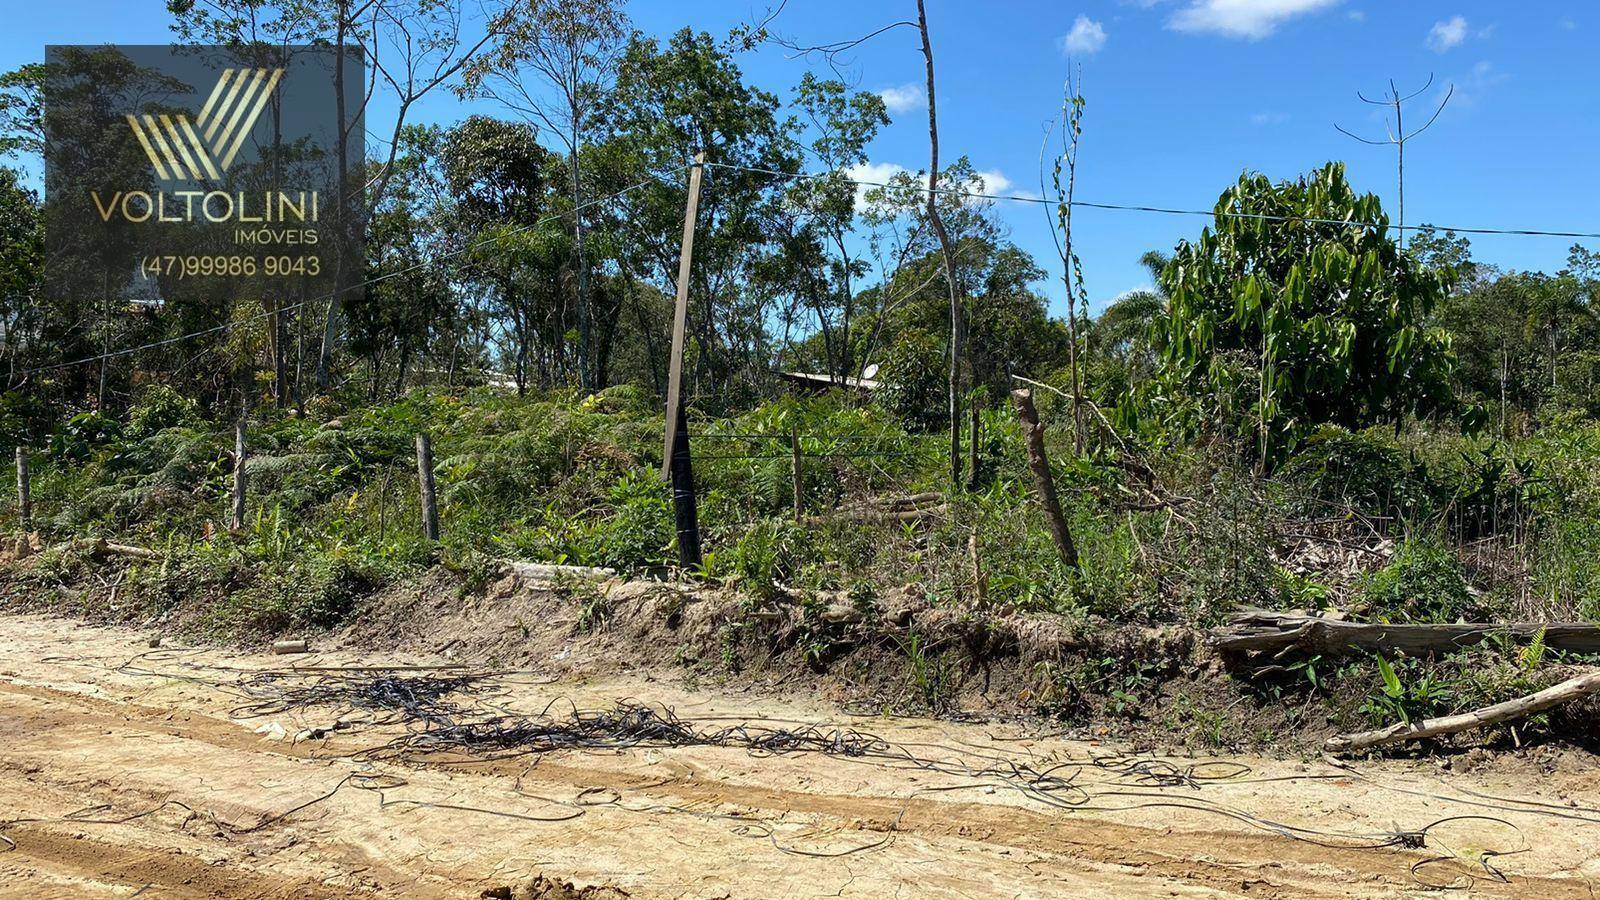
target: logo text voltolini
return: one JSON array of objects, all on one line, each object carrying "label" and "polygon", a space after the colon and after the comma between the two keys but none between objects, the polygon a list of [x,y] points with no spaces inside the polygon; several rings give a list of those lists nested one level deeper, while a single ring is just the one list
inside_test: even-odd
[{"label": "logo text voltolini", "polygon": [[102,221],[108,222],[115,216],[136,224],[148,221],[171,222],[190,222],[200,220],[211,222],[317,222],[319,218],[319,191],[238,192],[185,190],[172,192],[116,191],[105,197],[98,191],[89,192]]}]

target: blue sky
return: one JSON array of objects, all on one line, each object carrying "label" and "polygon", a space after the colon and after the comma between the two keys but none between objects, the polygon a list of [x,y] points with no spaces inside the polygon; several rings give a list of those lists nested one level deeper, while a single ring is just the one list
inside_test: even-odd
[{"label": "blue sky", "polygon": [[[1438,85],[1454,84],[1456,95],[1432,130],[1407,147],[1407,222],[1600,232],[1600,90],[1593,50],[1600,31],[1600,5],[1555,0],[1411,2],[1368,0],[1103,0],[1081,3],[927,0],[936,53],[942,145],[947,159],[966,154],[1006,192],[1039,193],[1038,159],[1044,123],[1058,110],[1069,45],[1083,67],[1088,104],[1078,197],[1085,200],[1205,209],[1245,168],[1287,178],[1331,159],[1345,159],[1358,188],[1379,192],[1393,217],[1395,193],[1393,149],[1361,145],[1335,131],[1333,124],[1381,138],[1384,124],[1355,93],[1380,94],[1392,76],[1404,90],[1420,86],[1433,72]],[[45,43],[162,42],[171,38],[162,0],[60,0],[54,3],[12,4],[0,40],[0,68],[41,59]],[[876,140],[870,156],[877,171],[925,166],[927,149],[921,63],[913,30],[898,28],[851,52],[842,69],[859,89],[890,92],[896,119]],[[1093,306],[1147,282],[1137,256],[1199,232],[1203,219],[1083,209],[1075,215],[1077,237]],[[804,44],[856,36],[915,12],[913,0],[791,0],[773,28]],[[733,25],[763,16],[766,0],[654,0],[631,5],[636,26],[661,36],[687,24],[722,36]],[[1503,267],[1554,270],[1563,264],[1571,239],[1474,236],[1475,256]],[[769,46],[740,57],[749,79],[784,96],[809,65],[824,73],[826,66]],[[1041,206],[1005,203],[1000,211],[1015,240],[1047,264],[1055,257]],[[496,112],[486,104],[467,107],[442,93],[420,109],[422,118],[450,123],[472,112]],[[1059,282],[1044,284],[1061,312]],[[384,117],[382,104],[369,115],[369,129]],[[1418,99],[1416,110],[1437,103],[1432,93]]]}]

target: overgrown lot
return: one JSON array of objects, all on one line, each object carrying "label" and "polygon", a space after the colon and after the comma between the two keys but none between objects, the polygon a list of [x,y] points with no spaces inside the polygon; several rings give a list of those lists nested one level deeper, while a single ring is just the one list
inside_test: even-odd
[{"label": "overgrown lot", "polygon": [[[1349,727],[1469,708],[1545,686],[1571,662],[1541,647],[1499,642],[1441,660],[1293,659],[1264,672],[1206,677],[1172,650],[1122,653],[1108,636],[1156,626],[1189,630],[1216,623],[1237,605],[1338,612],[1369,621],[1597,620],[1600,606],[1600,427],[1576,426],[1509,443],[1435,431],[1322,429],[1270,474],[1218,445],[1108,442],[1077,455],[1065,427],[1049,432],[1056,477],[1082,558],[1079,571],[1064,566],[1040,516],[1018,424],[1004,407],[984,412],[973,489],[948,499],[943,438],[907,430],[883,407],[843,395],[771,401],[739,416],[692,421],[707,556],[701,571],[676,573],[670,490],[659,477],[661,417],[638,391],[622,386],[591,396],[557,394],[521,399],[484,389],[461,396],[419,392],[385,405],[323,403],[303,416],[270,413],[251,421],[247,527],[226,529],[233,436],[169,391],[153,388],[122,419],[87,412],[71,419],[34,458],[35,525],[43,552],[4,564],[5,605],[176,627],[216,640],[248,642],[339,627],[385,590],[443,566],[462,595],[483,591],[498,558],[612,568],[625,576],[681,576],[733,592],[750,612],[787,603],[799,610],[778,651],[821,672],[857,642],[819,617],[825,601],[842,597],[870,612],[900,594],[975,623],[1046,617],[1077,638],[1059,658],[1024,660],[1027,705],[1078,726],[1140,727],[1201,744],[1273,743],[1281,730]],[[877,641],[900,660],[903,705],[937,708],[946,700],[928,677],[953,679],[975,650],[901,639]],[[438,546],[421,539],[413,439],[420,430],[433,435],[443,536]],[[925,515],[901,519],[874,512],[883,498],[938,494]],[[604,605],[578,589],[569,591],[581,631],[606,628]],[[95,538],[159,551],[159,560],[96,556]],[[738,654],[698,653],[693,669],[725,675],[738,666]],[[795,518],[791,434],[801,436],[802,516]],[[1066,403],[1040,390],[1044,418],[1061,423]],[[761,616],[753,615],[724,638],[758,640]],[[15,530],[15,506],[8,500],[0,527]]]}]

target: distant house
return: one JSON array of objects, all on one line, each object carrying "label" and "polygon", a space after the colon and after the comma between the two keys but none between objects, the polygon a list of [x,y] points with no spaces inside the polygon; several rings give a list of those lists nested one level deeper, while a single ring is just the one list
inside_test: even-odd
[{"label": "distant house", "polygon": [[[867,396],[880,387],[881,382],[871,377],[838,376],[825,374],[799,372],[778,372],[779,378],[793,386],[796,391],[804,393],[822,393],[832,389],[847,389]],[[876,375],[876,366],[867,368],[867,375]]]}]

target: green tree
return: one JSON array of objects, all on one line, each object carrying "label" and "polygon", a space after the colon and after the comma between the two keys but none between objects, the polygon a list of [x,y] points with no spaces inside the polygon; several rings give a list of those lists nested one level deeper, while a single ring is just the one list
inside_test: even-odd
[{"label": "green tree", "polygon": [[666,294],[675,293],[686,193],[683,177],[652,178],[652,173],[679,173],[702,151],[709,165],[703,184],[696,235],[684,377],[691,392],[733,403],[771,364],[767,297],[752,288],[752,273],[771,252],[772,175],[729,166],[744,166],[789,173],[798,172],[798,162],[779,116],[776,96],[747,84],[738,66],[710,35],[683,28],[663,45],[655,39],[636,36],[620,58],[614,89],[607,97],[605,124],[611,135],[608,151],[639,187],[616,199],[614,217],[621,227],[618,240],[630,245],[630,266]]},{"label": "green tree", "polygon": [[806,72],[797,88],[794,104],[802,128],[812,136],[808,148],[824,171],[820,176],[792,180],[774,214],[780,251],[763,275],[812,311],[822,348],[821,371],[837,376],[857,376],[861,366],[861,338],[855,331],[857,307],[856,281],[870,270],[862,248],[855,242],[857,189],[846,171],[867,161],[866,147],[889,120],[882,99],[873,93],[851,91],[839,80],[821,80]]},{"label": "green tree", "polygon": [[0,354],[8,371],[7,386],[14,387],[18,382],[19,370],[27,367],[29,342],[36,339],[39,320],[37,303],[43,263],[43,231],[37,194],[21,184],[19,172],[0,165]]},{"label": "green tree", "polygon": [[494,312],[505,324],[510,346],[506,352],[519,393],[525,392],[532,376],[545,385],[565,368],[567,311],[561,282],[567,246],[558,226],[536,227],[552,206],[553,186],[561,174],[553,154],[539,144],[534,126],[473,115],[446,135],[441,149],[445,182],[455,200],[454,223],[459,245],[474,247],[464,263],[463,276],[471,290],[482,291],[494,299]]},{"label": "green tree", "polygon": [[586,247],[588,183],[583,171],[585,148],[594,140],[601,104],[629,29],[621,0],[542,0],[529,4],[525,13],[508,19],[509,36],[492,55],[481,57],[467,67],[463,93],[492,96],[559,139],[567,155],[569,215],[571,223],[576,315],[579,339],[578,364],[581,385],[590,390],[600,387],[603,364],[596,346],[596,324],[590,288],[591,262]]},{"label": "green tree", "polygon": [[1429,326],[1429,315],[1445,294],[1444,279],[1402,252],[1390,238],[1388,221],[1375,194],[1358,195],[1346,180],[1343,164],[1331,163],[1303,177],[1275,184],[1262,175],[1247,173],[1218,199],[1214,224],[1194,242],[1181,242],[1162,274],[1161,285],[1169,299],[1167,315],[1158,321],[1157,336],[1170,398],[1197,397],[1202,411],[1252,439],[1262,464],[1271,465],[1316,426],[1327,423],[1353,428],[1443,413],[1454,408],[1449,379],[1453,363],[1447,334]]}]

